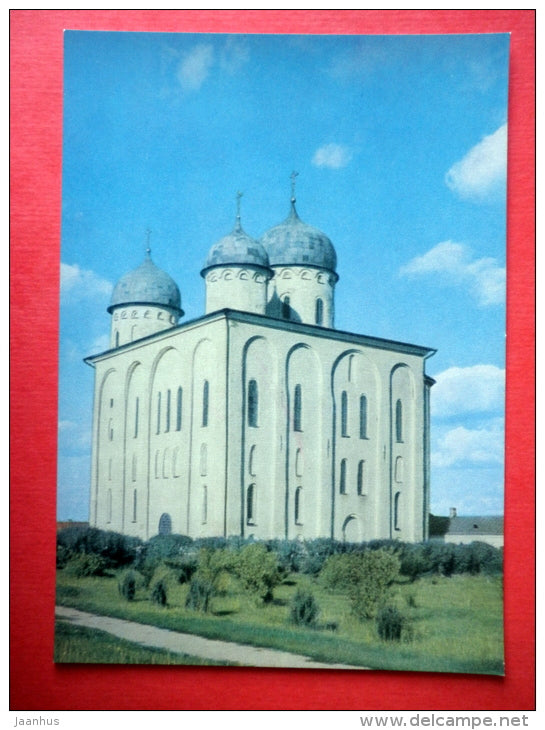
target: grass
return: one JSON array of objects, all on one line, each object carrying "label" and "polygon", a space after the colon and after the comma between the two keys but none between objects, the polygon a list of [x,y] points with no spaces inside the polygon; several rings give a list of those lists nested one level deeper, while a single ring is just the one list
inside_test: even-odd
[{"label": "grass", "polygon": [[[502,584],[500,576],[456,575],[449,577],[422,578],[414,583],[400,582],[392,589],[391,601],[412,621],[414,639],[407,643],[383,642],[378,638],[374,621],[359,622],[352,614],[348,598],[341,593],[328,591],[316,580],[294,574],[274,591],[275,600],[271,604],[259,606],[240,591],[234,581],[226,581],[224,594],[213,599],[211,613],[204,615],[185,609],[186,585],[170,584],[167,608],[153,606],[142,588],[133,602],[123,601],[118,594],[117,581],[111,577],[74,579],[59,570],[57,603],[85,610],[217,639],[279,649],[309,656],[318,661],[350,664],[355,666],[382,669],[499,674],[503,674]],[[312,591],[320,607],[319,625],[323,629],[299,628],[289,623],[289,604],[298,587],[304,587]],[[325,630],[325,625],[337,625],[337,631]]]},{"label": "grass", "polygon": [[54,661],[58,663],[89,663],[112,664],[171,664],[180,665],[227,664],[224,662],[215,662],[202,660],[201,658],[185,654],[173,653],[165,650],[145,648],[102,631],[74,625],[58,619],[55,624],[55,638]]}]

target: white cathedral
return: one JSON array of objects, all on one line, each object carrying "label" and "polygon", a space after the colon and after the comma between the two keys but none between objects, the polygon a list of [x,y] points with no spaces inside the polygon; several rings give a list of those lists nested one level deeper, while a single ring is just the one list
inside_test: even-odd
[{"label": "white cathedral", "polygon": [[353,542],[382,538],[419,541],[428,537],[429,487],[429,392],[434,381],[425,374],[425,361],[436,351],[428,348],[334,329],[334,290],[338,279],[336,251],[328,236],[298,218],[293,189],[289,217],[256,240],[242,230],[239,204],[234,230],[212,246],[201,272],[206,288],[206,314],[183,324],[180,291],[173,279],[152,262],[149,247],[142,265],[119,279],[111,298],[111,348],[85,360],[95,368],[90,525],[147,539],[157,534],[178,533],[194,537],[239,535],[258,539],[330,537]]}]

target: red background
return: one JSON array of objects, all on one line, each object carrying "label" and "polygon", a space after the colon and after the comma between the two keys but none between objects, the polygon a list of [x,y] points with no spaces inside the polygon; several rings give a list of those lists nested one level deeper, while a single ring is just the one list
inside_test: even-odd
[{"label": "red background", "polygon": [[[535,111],[535,10],[339,10],[158,10],[11,10],[11,491],[11,710],[436,710],[532,710],[535,706],[534,439]],[[58,303],[61,191],[63,29],[192,32],[319,33],[362,34],[511,32],[511,56],[509,101],[507,418],[505,566],[506,672],[505,678],[448,674],[219,668],[73,665],[55,666],[52,660],[54,600]]]}]

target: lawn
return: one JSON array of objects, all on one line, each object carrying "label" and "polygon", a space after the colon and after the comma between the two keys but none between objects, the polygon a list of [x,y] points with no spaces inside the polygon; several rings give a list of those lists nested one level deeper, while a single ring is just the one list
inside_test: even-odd
[{"label": "lawn", "polygon": [[[188,586],[170,583],[166,609],[153,605],[142,588],[131,603],[119,597],[116,577],[74,578],[58,570],[57,600],[59,604],[213,638],[278,649],[305,655],[322,662],[341,663],[377,669],[503,674],[502,581],[500,576],[470,575],[454,575],[450,577],[423,577],[412,583],[403,579],[394,585],[390,600],[411,620],[412,638],[403,642],[386,642],[379,639],[374,620],[358,621],[352,613],[349,600],[343,593],[326,590],[318,580],[292,573],[275,591],[273,603],[258,605],[241,591],[234,581],[227,578],[222,595],[213,597],[210,614],[203,614],[185,609]],[[289,604],[298,587],[310,588],[321,608],[317,628],[300,628],[289,623]],[[89,652],[89,658],[75,661],[99,661]],[[83,647],[80,656],[87,656]],[[188,659],[180,663],[194,663]]]}]

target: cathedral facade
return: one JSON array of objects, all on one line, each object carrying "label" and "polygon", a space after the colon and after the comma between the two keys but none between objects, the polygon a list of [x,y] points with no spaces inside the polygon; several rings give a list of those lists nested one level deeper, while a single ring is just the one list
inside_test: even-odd
[{"label": "cathedral facade", "polygon": [[258,539],[331,537],[351,541],[389,538],[418,542],[427,538],[429,503],[429,394],[433,380],[425,374],[425,360],[436,351],[424,347],[334,330],[334,298],[337,258],[333,244],[325,234],[299,219],[292,194],[289,217],[256,241],[243,231],[238,210],[234,230],[211,248],[201,273],[206,287],[206,313],[200,318],[179,324],[183,315],[179,286],[153,263],[149,249],[142,264],[116,283],[108,310],[111,315],[110,350],[85,359],[95,369],[90,523],[96,527],[146,538],[171,532],[195,537],[239,535]]}]

